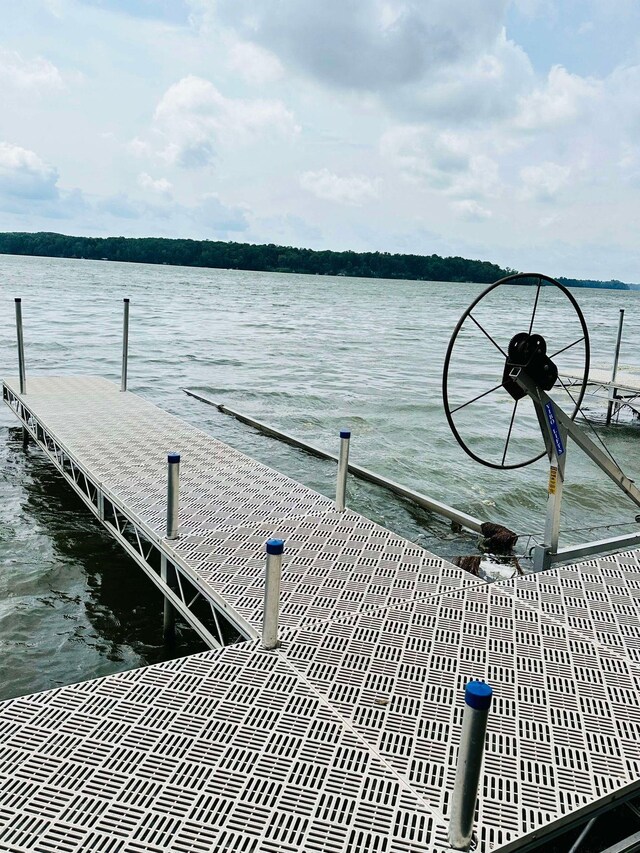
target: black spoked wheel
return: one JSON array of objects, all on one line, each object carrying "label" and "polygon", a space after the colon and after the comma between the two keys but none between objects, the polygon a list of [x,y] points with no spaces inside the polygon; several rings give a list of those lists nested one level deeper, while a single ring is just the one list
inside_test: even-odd
[{"label": "black spoked wheel", "polygon": [[445,356],[442,387],[445,413],[454,437],[468,455],[481,464],[495,469],[516,469],[533,463],[547,454],[538,428],[528,431],[519,425],[520,420],[535,418],[530,399],[514,400],[503,385],[503,373],[510,341],[516,334],[539,335],[544,338],[547,354],[558,368],[558,379],[549,394],[573,419],[579,411],[587,387],[590,358],[590,346],[587,326],[578,303],[568,289],[548,276],[528,273],[509,276],[498,281],[481,293],[464,312],[453,331]]}]

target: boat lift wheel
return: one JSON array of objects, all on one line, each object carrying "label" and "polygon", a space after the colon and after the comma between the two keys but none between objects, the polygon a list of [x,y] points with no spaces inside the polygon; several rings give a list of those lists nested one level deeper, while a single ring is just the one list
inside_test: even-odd
[{"label": "boat lift wheel", "polygon": [[[518,402],[525,394],[509,377],[507,364],[519,359],[522,364],[534,365],[540,372],[540,386],[549,392],[553,388],[565,391],[570,397],[573,409],[570,416],[572,421],[578,412],[587,387],[590,358],[590,345],[586,322],[578,304],[568,289],[552,278],[541,274],[522,273],[505,277],[484,290],[469,306],[458,321],[448,345],[444,365],[442,389],[445,413],[454,437],[466,453],[477,462],[494,469],[514,469],[526,466],[544,457],[548,453],[545,447],[537,455],[529,456],[530,449],[514,462],[513,447],[508,461],[507,457],[518,414]],[[455,422],[456,413],[465,408],[468,415],[475,403],[502,389],[507,392],[514,403],[505,410],[504,431],[499,418],[492,421],[491,434],[506,436],[504,444],[495,458],[486,458],[481,448],[475,447],[471,438],[465,440]],[[494,387],[470,399],[468,391],[461,393],[468,385],[467,376],[452,370],[451,361],[461,333],[466,334],[476,332],[478,343],[477,359],[481,363],[481,347],[492,347],[504,357],[501,376],[496,374]],[[504,312],[507,314],[511,289],[517,286],[519,294],[525,289],[532,299],[529,319],[516,328],[499,335],[492,335],[472,313],[491,293],[504,286]],[[561,304],[569,313],[564,328],[570,325],[574,312],[577,317],[581,332],[571,343],[554,347],[541,325],[539,312],[546,288],[556,288],[566,299]],[[573,358],[579,350],[580,380],[573,387],[577,393],[571,393],[562,379],[559,367],[563,354],[570,352]]]}]

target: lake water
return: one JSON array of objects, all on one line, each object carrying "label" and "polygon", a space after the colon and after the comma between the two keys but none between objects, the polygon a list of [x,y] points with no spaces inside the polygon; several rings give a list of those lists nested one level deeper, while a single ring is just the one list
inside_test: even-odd
[{"label": "lake water", "polygon": [[[339,428],[352,428],[351,460],[481,518],[505,524],[522,534],[543,530],[548,468],[544,461],[516,470],[498,471],[476,464],[455,442],[444,417],[441,391],[442,367],[447,344],[459,315],[483,288],[479,285],[337,278],[1,256],[0,374],[17,373],[13,297],[22,296],[28,373],[97,374],[119,382],[123,296],[131,299],[129,388],[243,451],[325,494],[334,493],[335,467],[264,436],[182,393],[185,386],[337,453]],[[161,596],[102,529],[35,447],[22,450],[21,433],[8,409],[1,407],[0,424],[0,698],[36,691],[200,650],[201,643],[186,626],[180,632],[176,649],[168,652],[161,643]],[[635,509],[575,447],[568,454],[563,521],[564,543],[631,531]],[[349,506],[444,557],[474,552],[474,538],[454,535],[445,523],[376,487],[350,479]],[[592,365],[611,365],[620,307],[626,309],[621,365],[640,365],[640,292],[575,290],[591,333]],[[458,405],[495,385],[502,378],[500,355],[482,333],[463,332],[452,366],[452,397]],[[496,393],[460,411],[460,432],[483,454],[501,455],[514,403]],[[505,288],[473,313],[501,346],[529,324],[535,288]],[[575,316],[561,296],[543,288],[535,325],[556,351],[578,338]],[[639,476],[638,429],[631,424],[598,431],[630,477]],[[522,404],[506,462],[536,454],[542,448],[538,431]],[[580,365],[581,345],[563,355],[567,367]],[[623,523],[628,526],[582,532],[581,528]],[[601,416],[602,404],[586,400],[587,410]],[[531,543],[524,534],[517,546],[520,553]]]}]

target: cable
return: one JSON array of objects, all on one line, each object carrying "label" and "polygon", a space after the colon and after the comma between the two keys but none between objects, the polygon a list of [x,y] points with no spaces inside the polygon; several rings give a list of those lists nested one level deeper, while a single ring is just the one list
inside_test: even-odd
[{"label": "cable", "polygon": [[607,454],[618,468],[621,472],[623,470],[613,455],[607,447],[603,439],[600,437],[592,423],[586,415],[583,409],[577,402],[562,379],[558,376],[559,381],[570,398],[592,431],[597,440],[598,440]]}]

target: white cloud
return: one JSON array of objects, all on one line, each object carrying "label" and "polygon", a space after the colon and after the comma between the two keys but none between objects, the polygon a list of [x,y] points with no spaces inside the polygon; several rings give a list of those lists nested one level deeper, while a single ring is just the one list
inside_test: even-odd
[{"label": "white cloud", "polygon": [[393,92],[386,102],[389,109],[397,113],[408,116],[415,122],[416,118],[451,126],[469,126],[476,123],[499,120],[510,117],[516,112],[519,97],[530,91],[535,78],[529,58],[521,48],[506,37],[505,31],[501,29],[500,33],[473,56],[466,56],[453,65],[446,64],[433,69],[427,81],[421,81]]},{"label": "white cloud", "polygon": [[298,67],[314,77],[334,85],[375,91],[418,81],[433,69],[475,54],[493,40],[501,30],[507,0],[458,0],[454,4],[448,0],[323,0],[262,0],[258,5],[252,0],[216,0],[215,9],[220,20],[236,29],[245,39],[253,41],[277,53],[282,60]]},{"label": "white cloud", "polygon": [[33,151],[5,142],[0,142],[0,195],[36,200],[49,199],[55,198],[58,194],[57,184],[58,174],[56,169],[44,161]]},{"label": "white cloud", "polygon": [[229,67],[250,84],[261,85],[275,82],[283,77],[284,70],[280,61],[273,53],[250,42],[236,41],[229,48]]},{"label": "white cloud", "polygon": [[492,211],[483,206],[473,199],[463,199],[451,203],[452,209],[462,218],[469,221],[482,221],[492,217]]},{"label": "white cloud", "polygon": [[359,205],[378,196],[380,179],[373,180],[362,175],[339,176],[324,168],[318,171],[307,171],[300,176],[300,187],[321,199],[351,205]]},{"label": "white cloud", "polygon": [[142,234],[154,233],[175,236],[181,235],[223,239],[232,238],[239,233],[245,232],[249,227],[245,210],[240,207],[225,205],[216,194],[204,194],[193,204],[187,205],[176,202],[166,197],[149,201],[137,199],[126,192],[95,199],[91,209],[86,212],[86,218],[91,221],[92,216],[104,225],[105,216],[115,223],[120,232],[135,235],[140,233],[140,222],[144,223]]},{"label": "white cloud", "polygon": [[539,165],[527,166],[520,171],[520,176],[522,183],[522,190],[521,195],[524,200],[549,201],[553,200],[557,195],[568,183],[572,171],[570,167],[551,162],[546,162]]},{"label": "white cloud", "polygon": [[138,185],[144,190],[146,190],[163,195],[170,195],[172,188],[172,184],[165,178],[153,179],[150,175],[145,172],[141,172],[138,177]]},{"label": "white cloud", "polygon": [[602,96],[603,87],[599,81],[588,79],[570,73],[562,66],[554,66],[550,71],[544,84],[520,99],[519,112],[514,123],[516,128],[528,131],[554,130],[563,125],[574,122]]},{"label": "white cloud", "polygon": [[63,79],[58,68],[49,61],[40,57],[29,60],[24,59],[20,52],[0,49],[0,83],[4,86],[11,86],[23,89],[59,89],[63,87]]},{"label": "white cloud", "polygon": [[170,87],[159,102],[154,115],[154,124],[167,141],[162,156],[169,163],[187,167],[201,167],[214,162],[217,146],[237,147],[270,137],[293,137],[299,130],[292,113],[279,101],[262,99],[239,99],[227,98],[209,81],[193,75],[189,75]]},{"label": "white cloud", "polygon": [[452,196],[477,197],[485,198],[499,194],[501,188],[498,165],[494,159],[481,151],[483,139],[479,136],[449,132],[435,132],[426,125],[396,126],[384,134],[381,140],[381,154],[411,182],[421,183]]}]

